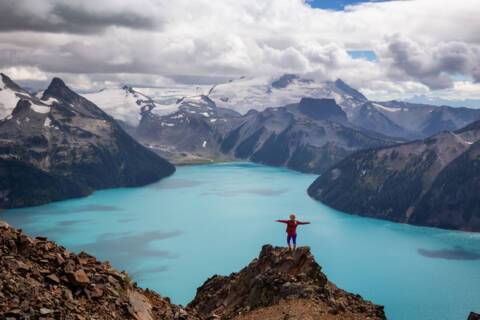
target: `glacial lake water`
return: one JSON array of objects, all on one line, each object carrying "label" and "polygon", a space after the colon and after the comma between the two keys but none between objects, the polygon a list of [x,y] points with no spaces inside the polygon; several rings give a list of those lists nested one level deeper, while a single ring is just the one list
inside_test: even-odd
[{"label": "glacial lake water", "polygon": [[247,163],[181,166],[173,176],[146,187],[104,190],[85,198],[64,201],[36,207],[11,210],[0,213],[0,218],[32,235],[44,235],[75,252],[84,250],[104,260],[109,260],[118,269],[127,270],[140,286],[154,289],[165,296],[170,296],[175,303],[184,304],[191,300],[197,287],[214,274],[229,274],[240,269],[257,256],[263,244],[285,245],[285,226],[273,220],[288,217],[289,212],[296,212],[300,220],[312,221],[312,225],[300,226],[298,239],[299,245],[309,245],[328,278],[342,288],[384,305],[388,318],[395,320],[454,320],[465,319],[470,311],[480,311],[480,234],[422,228],[344,214],[327,207],[309,198],[305,191],[316,176],[283,169]]}]

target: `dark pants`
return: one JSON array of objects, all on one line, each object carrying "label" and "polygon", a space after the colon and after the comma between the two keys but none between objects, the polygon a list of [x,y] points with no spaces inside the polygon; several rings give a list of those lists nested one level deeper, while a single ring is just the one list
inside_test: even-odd
[{"label": "dark pants", "polygon": [[296,241],[297,235],[295,234],[293,235],[287,235],[287,242],[290,246],[290,242],[293,242],[294,245],[296,245]]}]

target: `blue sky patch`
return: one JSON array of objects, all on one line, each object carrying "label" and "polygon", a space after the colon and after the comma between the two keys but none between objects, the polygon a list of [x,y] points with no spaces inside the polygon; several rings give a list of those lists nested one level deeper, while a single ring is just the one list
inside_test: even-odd
[{"label": "blue sky patch", "polygon": [[349,50],[348,53],[353,59],[365,59],[373,62],[376,61],[377,61],[377,57],[374,51],[368,50]]},{"label": "blue sky patch", "polygon": [[309,3],[311,7],[316,8],[335,10],[344,10],[345,7],[349,5],[353,5],[368,2],[381,2],[377,0],[372,0],[368,1],[364,0],[307,0],[307,3]]}]

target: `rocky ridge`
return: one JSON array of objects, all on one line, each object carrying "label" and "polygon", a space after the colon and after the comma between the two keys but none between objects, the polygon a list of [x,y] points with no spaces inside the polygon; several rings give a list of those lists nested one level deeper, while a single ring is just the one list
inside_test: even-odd
[{"label": "rocky ridge", "polygon": [[229,276],[214,276],[206,281],[197,291],[196,297],[188,306],[189,310],[193,310],[204,316],[225,319],[234,319],[245,315],[252,311],[274,306],[280,307],[285,304],[309,301],[313,311],[312,304],[319,307],[315,319],[322,319],[322,316],[337,315],[339,319],[385,319],[383,308],[361,298],[361,296],[352,294],[338,288],[328,280],[326,276],[321,272],[321,268],[315,261],[308,247],[300,247],[291,254],[286,248],[274,247],[270,245],[264,245],[258,259],[254,259],[249,265],[240,271]]},{"label": "rocky ridge", "polygon": [[10,227],[5,222],[0,222],[0,318],[5,319],[70,319],[74,320],[91,319],[131,319],[142,320],[165,319],[199,319],[179,306],[171,304],[169,300],[149,290],[140,289],[130,279],[127,273],[119,272],[112,268],[108,262],[101,262],[86,253],[74,254],[43,237],[32,238]]},{"label": "rocky ridge", "polygon": [[[345,292],[329,282],[307,247],[299,248],[293,255],[282,248],[275,248],[269,245],[263,247],[260,256],[239,272],[226,277],[214,276],[198,289],[195,299],[185,308],[171,303],[169,299],[147,289],[141,289],[131,280],[126,272],[118,272],[107,262],[101,262],[86,253],[74,254],[43,237],[32,238],[0,221],[0,318],[9,320],[20,319],[65,319],[80,320],[85,319],[188,320],[239,319],[262,320],[267,319],[316,319],[320,320],[341,319],[385,319],[383,308],[366,301],[359,296]],[[296,318],[295,314],[301,314],[302,318]],[[299,307],[301,312],[295,312]]]},{"label": "rocky ridge", "polygon": [[480,198],[478,192],[480,185],[480,122],[478,121],[456,132],[442,132],[426,139],[387,147],[357,152],[336,164],[314,182],[308,189],[310,196],[326,204],[344,212],[418,225],[469,231],[480,231]]}]

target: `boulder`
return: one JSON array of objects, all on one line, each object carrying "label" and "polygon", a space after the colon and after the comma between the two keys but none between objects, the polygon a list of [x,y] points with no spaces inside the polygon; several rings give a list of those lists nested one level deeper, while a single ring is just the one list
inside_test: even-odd
[{"label": "boulder", "polygon": [[81,285],[79,286],[87,285],[90,283],[90,279],[89,278],[83,269],[80,269],[76,271],[71,275],[72,282],[76,285]]}]

